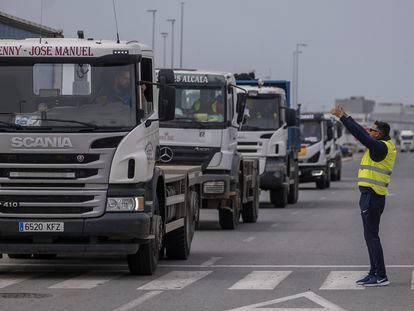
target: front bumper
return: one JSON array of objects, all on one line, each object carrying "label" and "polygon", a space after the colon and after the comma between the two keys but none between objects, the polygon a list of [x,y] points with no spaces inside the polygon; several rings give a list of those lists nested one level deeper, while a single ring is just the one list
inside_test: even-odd
[{"label": "front bumper", "polygon": [[[326,166],[299,166],[299,182],[301,183],[314,182],[319,180],[323,178],[326,174]],[[319,172],[323,172],[323,174],[319,175]],[[318,173],[317,175],[315,174]]]},{"label": "front bumper", "polygon": [[[145,213],[107,213],[102,216],[97,218],[73,219],[13,219],[9,218],[5,219],[0,219],[0,253],[91,253],[114,254],[132,254],[137,252],[140,244],[148,243],[150,241],[151,219],[150,215]],[[64,232],[49,232],[27,233],[19,232],[19,222],[64,222]]]}]

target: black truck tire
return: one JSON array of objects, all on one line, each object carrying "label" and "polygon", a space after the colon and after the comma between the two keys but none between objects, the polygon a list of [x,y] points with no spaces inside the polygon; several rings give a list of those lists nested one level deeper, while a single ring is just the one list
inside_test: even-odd
[{"label": "black truck tire", "polygon": [[166,234],[166,255],[168,259],[186,260],[190,254],[191,244],[194,235],[196,222],[197,218],[196,212],[199,208],[199,202],[200,202],[198,193],[193,189],[189,193],[187,200],[187,204],[186,215],[184,221],[184,226]]},{"label": "black truck tire", "polygon": [[228,230],[232,230],[236,229],[239,223],[240,217],[240,212],[239,208],[240,204],[240,195],[237,191],[236,194],[232,199],[231,204],[231,208],[220,208],[219,211],[219,223],[222,229]]},{"label": "black truck tire", "polygon": [[160,251],[162,247],[163,233],[163,222],[161,217],[154,215],[159,219],[155,222],[158,223],[158,227],[155,231],[155,237],[150,242],[145,244],[141,244],[137,252],[138,253],[127,255],[127,260],[130,273],[134,275],[152,275],[155,271],[158,264],[159,257]]},{"label": "black truck tire", "polygon": [[8,257],[12,259],[30,259],[32,256],[32,254],[8,254]]},{"label": "black truck tire", "polygon": [[325,175],[320,178],[320,179],[316,181],[316,185],[317,189],[318,189],[322,190],[327,188],[327,180],[326,175]]},{"label": "black truck tire", "polygon": [[270,200],[274,207],[279,208],[285,208],[288,202],[288,190],[286,187],[283,187],[279,188],[270,190]]},{"label": "black truck tire", "polygon": [[294,179],[294,183],[289,186],[289,192],[287,200],[289,204],[293,204],[297,203],[299,196],[299,183],[298,170],[296,170],[295,173]]},{"label": "black truck tire", "polygon": [[253,195],[253,200],[244,204],[243,203],[242,212],[242,218],[244,223],[255,223],[257,222],[259,206],[259,190],[256,188]]}]

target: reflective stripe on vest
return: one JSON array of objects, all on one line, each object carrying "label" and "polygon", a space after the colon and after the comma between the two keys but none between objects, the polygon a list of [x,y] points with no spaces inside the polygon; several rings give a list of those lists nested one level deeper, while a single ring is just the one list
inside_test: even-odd
[{"label": "reflective stripe on vest", "polygon": [[387,147],[387,153],[386,157],[382,161],[376,162],[371,159],[369,149],[367,149],[361,161],[360,168],[358,174],[358,186],[369,187],[374,190],[377,194],[382,195],[388,194],[388,190],[387,188],[390,182],[392,170],[395,162],[396,155],[396,151],[395,146],[391,140],[383,141]]}]

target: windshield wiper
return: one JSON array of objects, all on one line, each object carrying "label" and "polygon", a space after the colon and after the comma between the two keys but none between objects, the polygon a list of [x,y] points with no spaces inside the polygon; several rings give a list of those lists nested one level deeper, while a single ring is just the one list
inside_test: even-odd
[{"label": "windshield wiper", "polygon": [[79,121],[75,120],[59,119],[37,119],[35,120],[46,121],[60,122],[69,123],[73,123],[82,125],[86,127],[90,127],[94,129],[98,129],[98,126],[96,124],[84,122]]}]

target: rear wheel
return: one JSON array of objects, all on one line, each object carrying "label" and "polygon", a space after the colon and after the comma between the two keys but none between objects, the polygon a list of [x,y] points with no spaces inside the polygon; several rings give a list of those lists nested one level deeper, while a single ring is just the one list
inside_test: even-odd
[{"label": "rear wheel", "polygon": [[8,257],[12,259],[30,259],[32,256],[32,254],[8,254]]},{"label": "rear wheel", "polygon": [[327,179],[326,175],[325,175],[320,178],[320,179],[316,181],[316,185],[317,189],[321,189],[322,190],[327,188]]},{"label": "rear wheel", "polygon": [[137,252],[138,253],[127,255],[128,266],[131,274],[138,275],[152,275],[155,271],[158,263],[161,247],[162,249],[164,230],[163,221],[161,217],[162,216],[154,215],[155,219],[154,220],[155,227],[154,231],[154,238],[149,243],[140,245],[140,246]]},{"label": "rear wheel", "polygon": [[236,195],[232,197],[231,204],[231,208],[228,207],[219,209],[219,223],[222,229],[231,230],[233,230],[237,228],[239,222],[240,216],[240,197],[239,192],[236,192]]},{"label": "rear wheel", "polygon": [[253,196],[253,200],[244,204],[243,203],[242,214],[242,218],[244,223],[257,223],[259,204],[259,190],[260,189],[256,188],[252,191],[254,191]]},{"label": "rear wheel", "polygon": [[299,180],[297,167],[295,173],[294,178],[294,183],[289,186],[289,190],[288,199],[287,199],[289,204],[293,204],[297,203],[299,195]]},{"label": "rear wheel", "polygon": [[283,187],[279,188],[270,190],[270,199],[272,204],[277,208],[285,208],[287,204],[288,198],[288,191],[286,187]]}]

